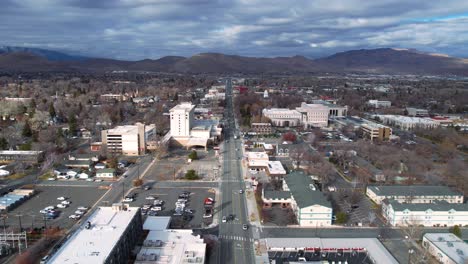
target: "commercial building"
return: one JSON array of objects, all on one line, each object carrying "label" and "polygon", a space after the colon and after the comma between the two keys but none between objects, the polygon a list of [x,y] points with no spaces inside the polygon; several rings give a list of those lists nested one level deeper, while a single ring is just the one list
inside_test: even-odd
[{"label": "commercial building", "polygon": [[143,229],[148,232],[148,233],[138,254],[134,263],[136,264],[157,263],[175,264],[192,263],[205,263],[206,257],[206,245],[201,237],[192,235],[192,230],[173,230],[168,228],[170,217],[161,217],[149,216],[143,225]]},{"label": "commercial building", "polygon": [[334,260],[330,259],[331,263],[374,263],[397,264],[399,263],[378,239],[374,238],[364,238],[360,237],[354,238],[299,238],[296,237],[292,238],[266,238],[266,246],[272,263],[287,263],[277,259],[282,259],[284,255],[296,257],[293,259],[285,259],[290,263],[330,263],[328,258],[330,257]]},{"label": "commercial building", "polygon": [[41,162],[44,158],[44,152],[42,151],[33,151],[11,150],[3,150],[1,151],[0,152],[0,162],[8,162],[6,163],[17,161],[33,164]]},{"label": "commercial building", "polygon": [[156,134],[156,127],[154,124],[146,125],[141,123],[137,123],[133,125],[118,126],[112,129],[106,130],[101,131],[102,145],[106,147],[108,152],[113,153],[127,155],[131,156],[142,155],[146,153],[147,146],[147,142]]},{"label": "commercial building", "polygon": [[443,201],[437,200],[431,203],[404,203],[393,200],[385,200],[382,204],[382,215],[387,221],[387,223],[393,226],[421,225],[426,226],[451,226],[458,225],[463,226],[468,225],[468,204],[462,203],[450,203]]},{"label": "commercial building", "polygon": [[219,121],[215,120],[195,120],[194,115],[195,105],[186,102],[177,105],[170,110],[170,135],[173,141],[178,144],[186,147],[201,146],[207,148],[209,143],[217,143],[222,134],[222,129],[219,125]]},{"label": "commercial building", "polygon": [[268,163],[266,169],[268,176],[271,176],[269,177],[280,179],[286,175],[286,171],[283,166],[281,162],[282,161],[268,161]]},{"label": "commercial building", "polygon": [[267,153],[265,152],[247,152],[247,163],[249,168],[252,169],[261,170],[265,170],[268,166],[269,161],[269,157]]},{"label": "commercial building", "polygon": [[374,100],[370,100],[366,103],[369,105],[375,108],[382,108],[391,107],[391,101],[386,101]]},{"label": "commercial building", "polygon": [[108,179],[114,179],[116,175],[115,169],[109,168],[105,168],[107,169],[100,169],[96,171],[96,176],[97,178]]},{"label": "commercial building", "polygon": [[274,126],[283,127],[291,127],[300,126],[302,117],[301,113],[296,110],[292,110],[283,108],[272,108],[270,109],[263,109],[262,113],[265,117],[269,118]]},{"label": "commercial building", "polygon": [[291,207],[296,215],[299,226],[319,227],[324,226],[330,226],[332,223],[332,215],[333,213],[331,204],[317,188],[314,183],[311,177],[300,172],[295,172],[284,177],[283,185],[282,187],[284,191],[289,191],[291,194]]},{"label": "commercial building", "polygon": [[303,102],[300,107],[296,108],[297,111],[301,113],[301,122],[305,128],[318,127],[327,127],[328,125],[329,112],[331,111],[327,105],[321,104],[307,104]]},{"label": "commercial building", "polygon": [[428,110],[424,109],[420,109],[416,108],[407,107],[406,110],[408,114],[408,116],[417,117],[428,117],[429,115],[429,114]]},{"label": "commercial building", "polygon": [[378,186],[368,186],[366,192],[367,196],[377,204],[381,204],[384,199],[391,199],[403,203],[432,203],[437,200],[445,201],[449,203],[463,203],[463,194],[456,192],[445,186],[414,185],[406,186],[400,185]]},{"label": "commercial building", "polygon": [[436,258],[439,263],[448,264],[464,264],[468,262],[468,244],[453,234],[449,233],[426,233],[423,237],[422,245],[430,254]]},{"label": "commercial building", "polygon": [[131,253],[138,241],[142,233],[142,221],[140,211],[138,207],[130,207],[126,204],[115,204],[111,207],[99,207],[92,214],[65,242],[51,258],[47,263],[56,264],[77,264],[100,263],[108,264],[121,263],[128,263],[130,259]]},{"label": "commercial building", "polygon": [[272,134],[272,127],[270,123],[252,123],[251,126],[251,130],[257,135],[265,135]]},{"label": "commercial building", "polygon": [[126,98],[121,94],[112,94],[108,93],[110,94],[104,94],[100,95],[100,97],[101,101],[109,103],[112,102],[120,102],[125,100]]},{"label": "commercial building", "polygon": [[370,139],[372,142],[374,139],[383,140],[389,140],[392,134],[392,130],[390,127],[380,124],[368,121],[369,122],[366,122],[361,125],[361,129],[363,136],[364,137]]},{"label": "commercial building", "polygon": [[405,130],[411,130],[417,128],[431,129],[439,126],[439,123],[436,122],[429,118],[413,117],[404,116],[398,115],[377,115],[375,116],[383,122],[381,123]]}]

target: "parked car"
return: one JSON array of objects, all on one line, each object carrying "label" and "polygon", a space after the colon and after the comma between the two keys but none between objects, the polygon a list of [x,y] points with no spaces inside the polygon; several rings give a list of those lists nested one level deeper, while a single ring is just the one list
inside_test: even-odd
[{"label": "parked car", "polygon": [[149,200],[154,200],[157,199],[153,196],[148,196],[144,199]]},{"label": "parked car", "polygon": [[74,213],[78,215],[82,215],[86,213],[85,212],[80,210],[76,210]]},{"label": "parked car", "polygon": [[67,205],[71,204],[71,201],[62,201],[61,204],[63,204]]},{"label": "parked car", "polygon": [[89,208],[84,206],[80,206],[76,209],[83,211],[85,211],[89,210]]},{"label": "parked car", "polygon": [[243,224],[242,227],[243,230],[248,230],[248,225],[247,224]]},{"label": "parked car", "polygon": [[188,209],[184,209],[184,212],[191,214],[195,213],[193,211],[193,210],[186,208]]},{"label": "parked car", "polygon": [[57,200],[64,201],[68,198],[65,197],[58,197]]},{"label": "parked car", "polygon": [[205,214],[204,213],[203,218],[211,218],[212,216],[212,214]]},{"label": "parked car", "polygon": [[161,211],[162,209],[162,207],[160,206],[156,206],[152,208],[151,209],[151,210],[156,211]]},{"label": "parked car", "polygon": [[239,191],[239,194],[243,194],[244,192],[241,188]]},{"label": "parked car", "polygon": [[75,219],[76,220],[81,218],[81,216],[79,215],[73,214],[69,216],[69,219]]},{"label": "parked car", "polygon": [[228,222],[227,221],[227,217],[225,216],[223,216],[222,221],[224,223]]},{"label": "parked car", "polygon": [[145,192],[146,191],[151,189],[152,188],[148,185],[144,187]]},{"label": "parked car", "polygon": [[59,204],[58,203],[57,208],[66,208],[69,206],[66,204]]}]

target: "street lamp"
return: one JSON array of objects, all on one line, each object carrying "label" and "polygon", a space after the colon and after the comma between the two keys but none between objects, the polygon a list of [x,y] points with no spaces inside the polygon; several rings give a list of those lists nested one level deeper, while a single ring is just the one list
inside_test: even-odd
[{"label": "street lamp", "polygon": [[409,258],[408,263],[411,264],[411,257],[414,252],[414,250],[415,249],[411,248],[408,250],[409,256]]}]

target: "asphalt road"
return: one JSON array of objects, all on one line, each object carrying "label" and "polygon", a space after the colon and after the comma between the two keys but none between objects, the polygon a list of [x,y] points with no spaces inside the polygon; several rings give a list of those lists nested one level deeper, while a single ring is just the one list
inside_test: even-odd
[{"label": "asphalt road", "polygon": [[[234,133],[236,133],[235,122],[232,105],[232,85],[229,79],[226,85],[226,101],[225,118],[228,124],[225,128],[225,140],[223,148],[223,167],[220,184],[220,188],[221,198],[217,205],[220,209],[218,214],[219,220],[219,232],[220,246],[218,252],[216,263],[254,263],[253,248],[252,244],[253,240],[251,229],[243,230],[241,225],[249,223],[246,201],[244,194],[240,194],[239,190],[244,190],[244,182],[242,177],[240,159],[240,152],[235,150],[241,148],[241,143],[239,139],[234,140]],[[222,221],[223,216],[227,216],[231,214],[235,215],[235,219],[224,223]]]}]

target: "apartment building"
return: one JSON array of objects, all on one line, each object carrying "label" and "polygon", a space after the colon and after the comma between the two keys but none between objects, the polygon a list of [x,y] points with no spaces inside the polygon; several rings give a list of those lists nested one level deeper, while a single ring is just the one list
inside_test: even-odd
[{"label": "apartment building", "polygon": [[458,225],[463,226],[468,225],[468,218],[465,216],[468,215],[468,204],[462,203],[449,203],[443,200],[437,200],[430,203],[404,203],[393,200],[386,200],[382,202],[382,215],[387,221],[387,223],[393,226],[421,225],[426,226],[451,226]]},{"label": "apartment building", "polygon": [[405,186],[401,185],[378,186],[372,185],[374,186],[368,186],[366,192],[367,196],[377,204],[381,204],[384,199],[391,199],[403,203],[434,203],[436,200],[445,201],[449,203],[463,203],[463,194],[456,192],[445,186],[416,185]]},{"label": "apartment building", "polygon": [[448,264],[463,264],[468,263],[468,244],[458,237],[451,233],[425,233],[423,237],[422,245],[439,263]]},{"label": "apartment building", "polygon": [[102,145],[106,147],[108,152],[113,153],[127,155],[132,156],[141,155],[145,154],[146,150],[147,141],[153,137],[156,132],[156,128],[154,124],[146,125],[141,123],[137,123],[133,125],[118,126],[112,129],[104,130],[101,133],[102,141]]},{"label": "apartment building", "polygon": [[413,117],[397,115],[376,115],[382,122],[384,124],[396,127],[405,130],[411,130],[417,128],[431,129],[439,126],[439,123],[436,122],[429,118]]},{"label": "apartment building", "polygon": [[329,226],[332,224],[332,205],[318,189],[314,184],[311,177],[301,172],[295,172],[284,177],[283,186],[282,185],[283,191],[289,191],[291,194],[291,207],[295,214],[299,225],[302,226],[314,227]]},{"label": "apartment building", "polygon": [[12,150],[4,150],[0,151],[0,161],[3,162],[7,163],[15,161],[19,161],[27,163],[33,164],[41,162],[44,158],[44,154],[45,155],[43,151],[32,151]]}]

